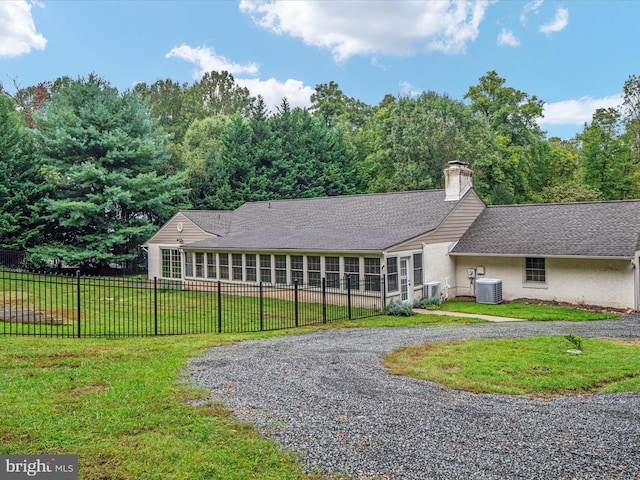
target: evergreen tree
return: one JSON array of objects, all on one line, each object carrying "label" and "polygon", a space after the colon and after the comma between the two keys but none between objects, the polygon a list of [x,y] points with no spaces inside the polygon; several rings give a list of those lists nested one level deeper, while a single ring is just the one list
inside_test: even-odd
[{"label": "evergreen tree", "polygon": [[43,226],[34,213],[33,208],[44,187],[38,163],[34,155],[32,141],[22,117],[17,113],[15,103],[5,95],[0,95],[0,248],[22,250],[35,244],[39,241]]},{"label": "evergreen tree", "polygon": [[33,250],[39,258],[49,260],[55,259],[66,265],[100,267],[133,259],[139,254],[139,246],[156,231],[157,225],[161,224],[184,205],[187,192],[184,186],[185,174],[166,176],[158,174],[157,169],[168,158],[167,137],[158,127],[136,93],[127,92],[121,95],[105,81],[93,74],[86,79],[69,81],[54,93],[44,113],[35,117],[37,129],[35,133],[37,149],[49,182],[55,187],[43,205],[42,215],[53,227],[53,236],[49,242]]}]

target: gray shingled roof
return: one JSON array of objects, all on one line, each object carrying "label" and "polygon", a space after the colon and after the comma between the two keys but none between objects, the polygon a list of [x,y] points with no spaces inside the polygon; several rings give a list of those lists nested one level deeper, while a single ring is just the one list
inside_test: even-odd
[{"label": "gray shingled roof", "polygon": [[179,213],[181,213],[205,231],[217,235],[224,235],[228,233],[230,226],[233,213],[232,211],[213,210],[184,210]]},{"label": "gray shingled roof", "polygon": [[433,190],[379,194],[359,195],[245,203],[233,212],[228,231],[224,236],[190,243],[187,247],[240,249],[247,250],[272,250],[285,249],[319,251],[381,250],[435,229],[456,205],[455,201],[444,202],[444,190]]},{"label": "gray shingled roof", "polygon": [[452,254],[492,254],[499,255],[617,257],[632,258],[637,249],[640,232],[640,201],[614,201],[610,202],[594,202],[505,206],[493,206],[485,209],[452,250]]}]

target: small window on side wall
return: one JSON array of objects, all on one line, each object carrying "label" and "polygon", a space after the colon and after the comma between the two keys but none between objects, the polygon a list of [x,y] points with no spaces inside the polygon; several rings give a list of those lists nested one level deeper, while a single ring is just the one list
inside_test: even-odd
[{"label": "small window on side wall", "polygon": [[398,257],[389,257],[386,259],[387,273],[387,287],[389,292],[393,292],[398,291],[399,287],[398,278]]},{"label": "small window on side wall", "polygon": [[533,258],[529,257],[525,259],[525,282],[546,283],[546,277],[545,258]]}]

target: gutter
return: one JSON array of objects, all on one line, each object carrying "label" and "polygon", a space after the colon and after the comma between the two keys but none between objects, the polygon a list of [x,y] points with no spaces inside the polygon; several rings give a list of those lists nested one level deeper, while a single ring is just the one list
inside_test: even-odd
[{"label": "gutter", "polygon": [[588,259],[601,260],[605,259],[616,260],[626,260],[633,261],[634,257],[632,256],[604,256],[582,255],[552,255],[541,253],[522,253],[514,254],[492,253],[465,253],[453,252],[449,251],[449,256],[470,257],[507,257],[514,258],[533,257],[577,259],[583,259],[590,260]]}]

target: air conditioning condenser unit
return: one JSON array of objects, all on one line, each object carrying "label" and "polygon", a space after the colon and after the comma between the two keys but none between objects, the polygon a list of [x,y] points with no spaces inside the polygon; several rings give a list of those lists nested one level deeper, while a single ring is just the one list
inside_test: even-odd
[{"label": "air conditioning condenser unit", "polygon": [[498,279],[484,278],[476,280],[476,302],[484,304],[498,304],[503,302],[502,294],[502,280]]},{"label": "air conditioning condenser unit", "polygon": [[428,298],[440,298],[441,294],[441,282],[426,282],[423,287],[423,297]]}]

